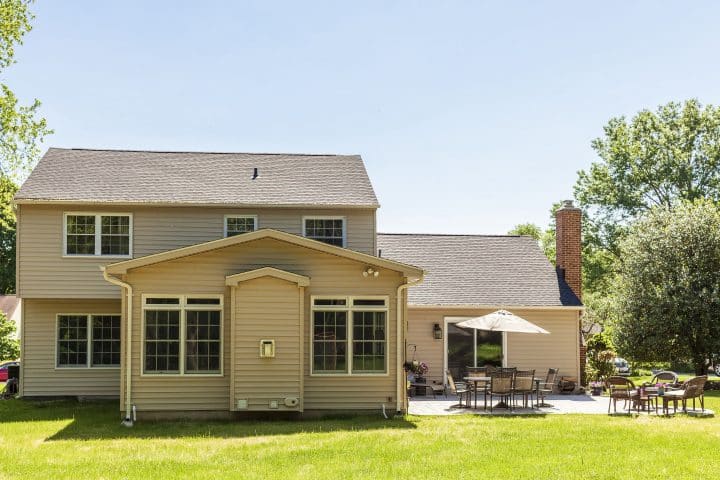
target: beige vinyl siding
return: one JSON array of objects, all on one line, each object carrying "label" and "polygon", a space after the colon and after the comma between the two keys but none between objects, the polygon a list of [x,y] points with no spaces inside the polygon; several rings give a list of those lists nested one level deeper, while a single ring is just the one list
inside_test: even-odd
[{"label": "beige vinyl siding", "polygon": [[[289,397],[302,398],[302,381],[303,363],[301,338],[302,332],[302,304],[303,288],[294,283],[275,278],[265,277],[240,283],[234,290],[235,317],[232,326],[233,357],[231,374],[234,393],[230,409],[236,409],[238,399],[248,400],[248,410],[276,410],[269,408],[269,400],[278,401],[278,410],[301,410],[301,403],[296,407],[286,407],[283,400]],[[262,359],[259,355],[260,339],[275,340],[275,357]]]},{"label": "beige vinyl siding", "polygon": [[[534,369],[542,376],[547,373],[547,368],[560,368],[559,375],[579,377],[578,309],[533,309],[509,308],[512,312],[549,331],[550,335],[536,334],[507,333],[506,365],[526,369]],[[430,381],[443,382],[444,350],[444,340],[433,339],[433,327],[436,322],[443,328],[445,317],[474,317],[487,314],[498,309],[473,309],[469,310],[441,309],[426,309],[410,306],[408,310],[408,324],[407,343],[417,345],[415,360],[426,362],[430,369],[427,376]]]},{"label": "beige vinyl siding", "polygon": [[[381,409],[381,404],[394,402],[396,393],[395,338],[395,296],[397,287],[403,280],[399,273],[381,268],[379,277],[362,277],[365,264],[267,238],[131,270],[125,279],[134,287],[132,397],[139,410],[230,410],[231,347],[232,329],[230,323],[230,288],[225,286],[225,276],[268,266],[310,277],[310,286],[305,287],[303,340],[304,360],[304,384],[303,405],[305,410],[325,409]],[[169,377],[140,375],[141,319],[141,297],[142,293],[149,294],[225,294],[224,333],[224,375],[220,377]],[[311,376],[309,367],[310,337],[310,295],[383,295],[389,297],[388,338],[389,374],[374,376]],[[254,292],[258,299],[248,298],[248,302],[266,302],[265,294],[260,288]]]},{"label": "beige vinyl siding", "polygon": [[24,299],[23,304],[25,322],[23,328],[23,339],[24,347],[22,359],[23,379],[23,395],[28,397],[43,396],[109,396],[114,397],[119,395],[121,372],[119,368],[56,368],[56,318],[58,314],[67,313],[110,314],[121,314],[121,300],[70,300]]},{"label": "beige vinyl siding", "polygon": [[302,216],[323,215],[337,215],[346,217],[347,248],[376,256],[376,230],[374,209],[355,209],[339,210],[270,208],[258,209],[207,208],[183,207],[99,207],[68,205],[22,205],[18,218],[18,294],[25,298],[119,298],[119,288],[104,281],[98,266],[119,261],[111,258],[63,258],[63,213],[68,211],[85,212],[120,212],[133,214],[133,258],[223,238],[225,215],[257,215],[259,228],[271,228],[302,235]]}]

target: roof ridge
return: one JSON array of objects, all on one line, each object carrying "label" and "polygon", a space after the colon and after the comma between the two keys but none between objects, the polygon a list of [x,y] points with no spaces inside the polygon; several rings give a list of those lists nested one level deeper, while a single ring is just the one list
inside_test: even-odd
[{"label": "roof ridge", "polygon": [[73,147],[69,148],[57,147],[49,147],[49,149],[57,150],[109,152],[147,153],[174,154],[180,153],[185,154],[227,155],[236,155],[240,154],[245,155],[270,156],[322,156],[345,157],[360,157],[360,154],[346,154],[324,153],[294,153],[272,152],[247,152],[227,151],[223,152],[217,151],[203,151],[181,150],[153,150],[131,149],[95,148],[85,148]]},{"label": "roof ridge", "polygon": [[463,234],[441,233],[390,233],[378,232],[377,235],[411,236],[427,236],[458,237],[479,237],[502,238],[521,238],[526,237],[533,238],[527,235],[507,234]]}]

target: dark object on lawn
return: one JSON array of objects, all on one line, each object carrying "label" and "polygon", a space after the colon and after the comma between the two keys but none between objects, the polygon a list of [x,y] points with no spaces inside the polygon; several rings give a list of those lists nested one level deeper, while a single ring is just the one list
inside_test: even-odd
[{"label": "dark object on lawn", "polygon": [[13,398],[18,392],[18,378],[9,378],[3,389],[0,393],[0,399],[6,399]]},{"label": "dark object on lawn", "polygon": [[577,379],[574,377],[568,377],[562,376],[558,384],[559,393],[564,394],[570,394],[574,392],[577,384]]}]

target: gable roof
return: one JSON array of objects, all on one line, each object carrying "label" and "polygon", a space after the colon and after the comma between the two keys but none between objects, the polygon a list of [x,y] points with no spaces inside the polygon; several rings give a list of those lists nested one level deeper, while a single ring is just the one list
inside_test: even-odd
[{"label": "gable roof", "polygon": [[424,273],[422,269],[411,265],[392,260],[381,258],[300,236],[277,230],[265,228],[242,234],[158,253],[129,260],[113,263],[101,268],[109,274],[124,274],[129,270],[163,262],[261,239],[270,238],[303,247],[364,263],[368,265],[400,272],[409,278],[414,279],[422,278]]},{"label": "gable roof", "polygon": [[579,307],[583,305],[564,280],[560,278],[534,239],[524,236],[443,235],[421,234],[378,234],[378,246],[383,258],[388,258],[421,266],[426,272],[423,283],[409,289],[409,304],[429,306],[480,306],[501,307],[505,306],[554,307],[562,306]]},{"label": "gable roof", "polygon": [[[14,197],[17,203],[90,203],[228,206],[253,206],[377,208],[379,205],[360,155],[338,155],[172,152],[66,149],[50,148]],[[257,178],[253,179],[255,167],[259,170]]]}]

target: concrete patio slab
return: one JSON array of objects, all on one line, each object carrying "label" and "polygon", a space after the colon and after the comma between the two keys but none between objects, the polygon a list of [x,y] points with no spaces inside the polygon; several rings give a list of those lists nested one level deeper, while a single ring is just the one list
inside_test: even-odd
[{"label": "concrete patio slab", "polygon": [[[549,406],[538,408],[516,408],[512,411],[502,408],[494,409],[492,414],[497,415],[572,414],[608,414],[608,397],[591,396],[586,394],[578,395],[554,395],[546,397],[545,401]],[[426,415],[435,416],[471,414],[478,415],[491,415],[490,409],[484,411],[482,398],[478,399],[478,409],[472,408],[459,408],[457,396],[448,395],[447,397],[438,395],[435,399],[431,396],[425,397],[411,397],[409,404],[409,414],[422,416]],[[630,412],[621,409],[623,403],[618,401],[618,410],[616,415],[626,415]],[[688,411],[687,414],[704,415],[715,413],[706,409],[704,413]],[[651,410],[649,414],[656,415],[655,411]],[[647,410],[639,413],[648,415]],[[660,409],[658,415],[662,415],[662,409]],[[637,414],[633,409],[632,413]]]}]

